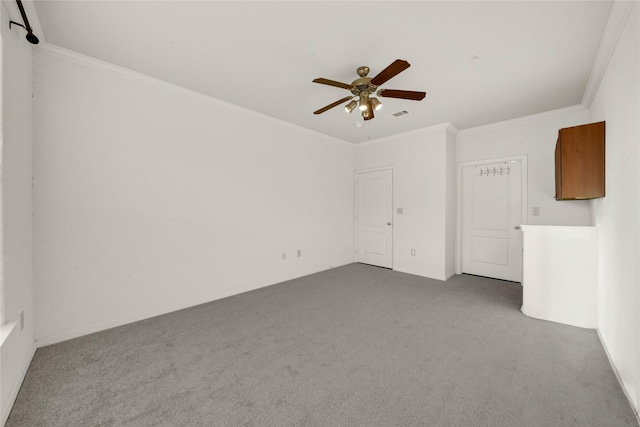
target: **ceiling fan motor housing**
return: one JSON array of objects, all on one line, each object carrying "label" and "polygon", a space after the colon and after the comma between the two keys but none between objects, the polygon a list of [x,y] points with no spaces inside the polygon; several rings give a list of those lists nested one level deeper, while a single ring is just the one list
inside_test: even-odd
[{"label": "ceiling fan motor housing", "polygon": [[361,78],[354,80],[351,85],[351,91],[353,95],[361,95],[363,91],[366,94],[372,94],[376,92],[377,86],[370,84],[372,78],[368,77],[361,77]]}]

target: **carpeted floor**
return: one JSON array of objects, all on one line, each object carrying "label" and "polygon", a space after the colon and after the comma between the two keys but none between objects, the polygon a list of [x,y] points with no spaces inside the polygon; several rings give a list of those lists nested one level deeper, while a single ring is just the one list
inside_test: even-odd
[{"label": "carpeted floor", "polygon": [[631,407],[623,394],[594,331],[532,319],[520,313],[522,287],[518,284],[465,275],[443,282],[359,264],[353,264],[210,303],[38,349],[6,426],[493,426],[637,426]]}]

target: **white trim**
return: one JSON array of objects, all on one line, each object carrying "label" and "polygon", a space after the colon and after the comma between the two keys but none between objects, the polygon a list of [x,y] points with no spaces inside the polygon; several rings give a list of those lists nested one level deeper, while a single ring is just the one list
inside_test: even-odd
[{"label": "white trim", "polygon": [[[102,322],[95,323],[55,335],[49,335],[41,337],[36,336],[36,342],[38,347],[42,347],[62,342],[117,327],[123,326],[129,324],[181,310],[231,296],[235,295],[239,292],[228,292],[217,295],[206,301],[192,301],[181,304],[171,305],[166,305],[159,309],[151,310],[139,311],[132,315],[120,317]],[[253,289],[246,289],[248,291]]]},{"label": "white trim", "polygon": [[458,136],[456,135],[460,132],[458,128],[456,127],[451,123],[444,123],[445,127],[445,131],[453,134],[453,136]]},{"label": "white trim", "polygon": [[427,132],[441,130],[441,129],[447,131],[449,128],[458,129],[449,122],[444,122],[438,124],[411,130],[386,136],[371,140],[361,142],[352,144],[358,147],[373,144],[378,144],[386,142],[395,138],[409,135],[413,134],[417,134],[421,132]]},{"label": "white trim", "polygon": [[364,173],[374,172],[386,170],[392,170],[392,172],[394,168],[393,164],[388,166],[383,166],[371,168],[363,169],[356,170],[354,173],[354,177],[358,176],[357,175],[357,174]]},{"label": "white trim", "polygon": [[13,322],[8,322],[0,326],[0,347],[1,349],[5,342],[14,330],[17,324],[17,321],[11,321]]},{"label": "white trim", "polygon": [[462,171],[464,167],[490,163],[509,162],[507,161],[517,160],[521,161],[522,169],[521,189],[522,211],[522,224],[528,224],[528,180],[527,155],[514,156],[497,158],[486,159],[457,163],[457,181],[456,232],[455,257],[455,274],[462,274]]},{"label": "white trim", "polygon": [[4,426],[8,418],[10,412],[14,404],[27,372],[29,366],[34,356],[37,349],[36,341],[33,341],[26,357],[20,369],[20,374],[16,382],[12,386],[4,405],[1,411],[2,416],[0,421],[0,425]]},{"label": "white trim", "polygon": [[35,52],[57,58],[69,61],[82,66],[102,71],[159,89],[167,91],[173,94],[190,98],[199,101],[225,107],[233,110],[305,133],[309,133],[315,136],[319,136],[331,141],[352,147],[356,144],[331,136],[264,114],[197,92],[169,82],[88,56],[48,43],[40,44],[35,47]]},{"label": "white trim", "polygon": [[[73,339],[94,333],[148,319],[188,308],[238,294],[238,292],[225,292],[205,301],[190,301],[185,303],[173,305],[166,305],[159,309],[139,311],[132,315],[120,317],[102,322],[95,323],[55,335],[49,335],[40,337],[36,336],[36,342],[38,347],[42,347]],[[254,289],[246,289],[249,291]]]},{"label": "white trim", "polygon": [[624,1],[618,0],[613,3],[611,10],[600,44],[581,102],[586,108],[590,108],[606,72],[610,61],[614,53],[631,11],[636,1]]},{"label": "white trim", "polygon": [[581,233],[597,231],[597,226],[584,226],[562,225],[547,225],[543,224],[529,225],[522,224],[522,230],[548,230],[557,231],[565,233]]},{"label": "white trim", "polygon": [[345,263],[312,270],[307,273],[286,278],[280,281],[262,284],[238,291],[234,291],[222,292],[210,297],[206,300],[198,299],[177,304],[166,305],[158,309],[142,311],[138,311],[133,315],[125,316],[93,324],[69,331],[54,335],[50,335],[39,337],[37,335],[35,340],[38,348],[54,344],[87,335],[98,332],[144,320],[215,301],[270,286],[286,281],[351,264],[351,261]]},{"label": "white trim", "polygon": [[458,131],[458,135],[479,132],[483,132],[497,129],[511,126],[527,122],[540,120],[551,116],[575,112],[584,112],[589,110],[582,105],[576,105],[568,107],[543,112],[507,120],[471,128],[463,129]]},{"label": "white trim", "polygon": [[616,366],[607,347],[599,329],[600,328],[596,328],[597,335],[604,350],[612,369],[619,384],[625,396],[629,402],[633,411],[639,426],[640,424],[640,416],[639,409],[635,407],[634,403],[629,392],[628,391]]}]

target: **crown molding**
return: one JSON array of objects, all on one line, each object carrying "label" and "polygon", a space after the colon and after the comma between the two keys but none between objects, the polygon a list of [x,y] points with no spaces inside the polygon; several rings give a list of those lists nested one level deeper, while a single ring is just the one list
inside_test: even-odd
[{"label": "crown molding", "polygon": [[587,108],[580,104],[572,106],[548,111],[499,122],[461,130],[458,131],[458,135],[472,133],[489,131],[512,126],[524,123],[543,119],[551,116],[575,112],[588,112]]},{"label": "crown molding", "polygon": [[424,132],[430,132],[442,130],[446,132],[450,130],[451,128],[456,129],[450,122],[445,122],[437,124],[426,127],[423,127],[407,131],[386,136],[372,140],[362,142],[353,144],[359,147],[361,146],[377,144],[386,142],[394,139],[412,135]]},{"label": "crown molding", "polygon": [[139,83],[177,95],[203,102],[223,107],[267,121],[290,129],[320,137],[326,140],[353,147],[353,143],[331,136],[264,114],[194,91],[175,84],[104,61],[49,43],[41,43],[35,47],[35,52],[68,61],[83,66],[112,74]]},{"label": "crown molding", "polygon": [[583,96],[581,104],[588,108],[590,108],[604,76],[629,16],[634,6],[638,4],[638,0],[616,0],[613,4],[600,44]]},{"label": "crown molding", "polygon": [[454,136],[458,134],[460,130],[451,123],[447,123],[447,125],[445,128],[446,132],[453,134]]}]

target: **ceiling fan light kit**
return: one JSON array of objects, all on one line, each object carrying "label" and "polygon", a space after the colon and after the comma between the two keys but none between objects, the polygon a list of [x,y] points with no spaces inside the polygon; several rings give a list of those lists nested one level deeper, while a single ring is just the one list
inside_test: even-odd
[{"label": "ceiling fan light kit", "polygon": [[373,109],[376,111],[380,110],[382,108],[382,104],[377,98],[373,97],[371,98],[370,99],[370,103]]},{"label": "ceiling fan light kit", "polygon": [[[380,97],[385,97],[414,100],[418,101],[424,99],[426,93],[411,91],[378,89],[378,87],[411,66],[406,60],[397,59],[373,78],[367,77],[370,70],[368,66],[362,66],[357,69],[358,79],[354,80],[350,85],[343,83],[323,78],[314,79],[313,82],[341,88],[349,90],[353,96],[347,97],[326,106],[314,112],[314,114],[320,114],[346,101],[350,101],[345,107],[346,112],[351,113],[357,105],[365,121],[370,120],[374,118],[374,111],[379,111],[382,107],[382,102],[376,98],[371,96],[375,93]],[[358,102],[353,98],[358,97]]]},{"label": "ceiling fan light kit", "polygon": [[362,112],[363,111],[367,110],[368,106],[368,94],[364,94],[364,92],[359,95],[359,108]]},{"label": "ceiling fan light kit", "polygon": [[358,104],[355,100],[351,100],[345,107],[345,111],[348,113],[351,113],[358,105]]}]

